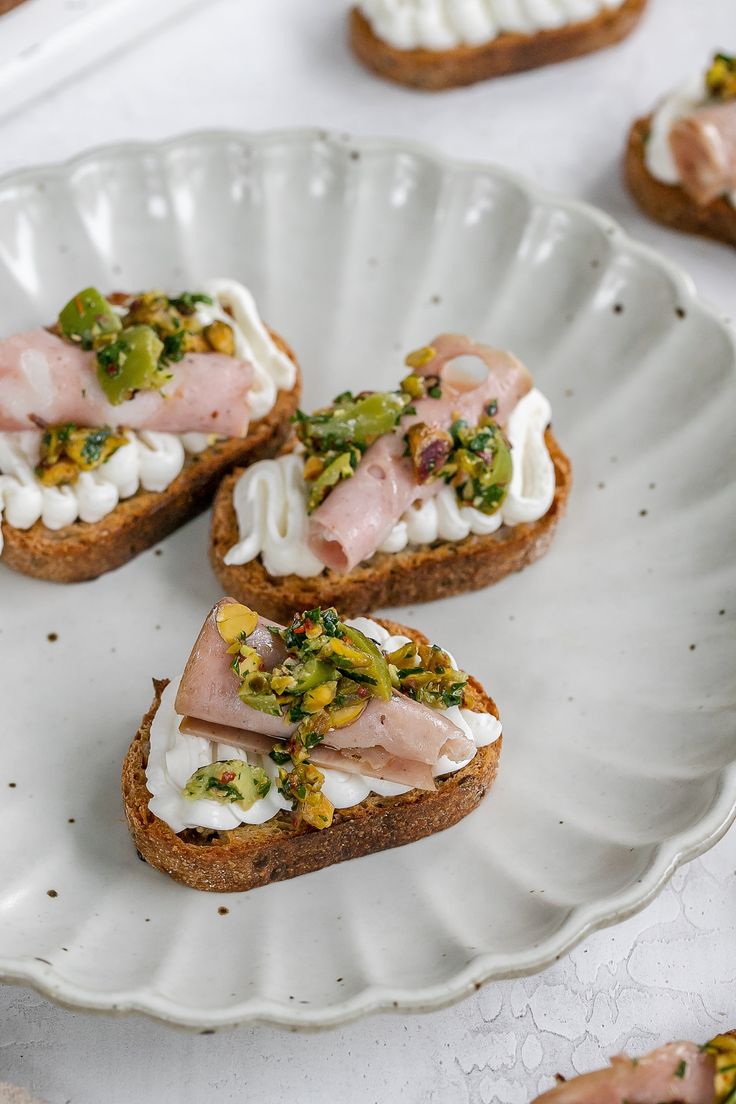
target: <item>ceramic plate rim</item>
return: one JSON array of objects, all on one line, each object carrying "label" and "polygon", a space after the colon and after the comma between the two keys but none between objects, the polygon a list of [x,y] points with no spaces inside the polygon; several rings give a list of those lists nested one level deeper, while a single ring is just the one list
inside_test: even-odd
[{"label": "ceramic plate rim", "polygon": [[[547,968],[593,932],[619,922],[640,911],[655,898],[679,866],[697,857],[716,844],[736,819],[736,761],[718,772],[719,780],[714,802],[697,823],[655,847],[650,863],[637,884],[593,904],[572,909],[564,925],[513,968],[500,964],[501,955],[480,954],[466,968],[440,983],[416,990],[371,985],[352,998],[319,1009],[287,1008],[276,1002],[253,997],[225,1009],[201,1011],[142,991],[100,993],[64,980],[54,967],[37,960],[21,960],[0,956],[0,983],[32,986],[38,993],[70,1008],[105,1013],[141,1013],[182,1028],[204,1029],[256,1024],[303,1030],[335,1027],[378,1012],[429,1012],[456,1003],[489,981],[534,974]],[[184,131],[164,140],[119,142],[97,145],[61,162],[41,163],[0,175],[0,188],[38,182],[50,176],[63,176],[99,158],[132,156],[155,150],[164,151],[188,143],[236,140],[253,145],[298,141],[412,154],[453,172],[480,171],[514,185],[533,203],[560,208],[596,225],[606,233],[616,251],[631,252],[666,274],[676,287],[683,303],[708,315],[729,340],[734,356],[731,369],[736,369],[736,333],[722,313],[697,294],[694,281],[684,270],[650,247],[631,238],[616,220],[595,206],[538,187],[521,175],[490,162],[451,157],[422,142],[373,136],[356,136],[315,127],[295,127],[254,131],[225,128]]]}]

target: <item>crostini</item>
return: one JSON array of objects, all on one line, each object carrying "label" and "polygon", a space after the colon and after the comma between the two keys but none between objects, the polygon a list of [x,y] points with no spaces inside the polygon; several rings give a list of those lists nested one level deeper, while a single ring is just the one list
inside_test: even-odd
[{"label": "crostini", "polygon": [[396,392],[342,393],[329,408],[297,416],[298,450],[229,476],[218,490],[214,506],[210,549],[213,567],[225,590],[281,621],[296,607],[334,604],[348,616],[392,605],[414,604],[488,586],[533,562],[547,550],[565,508],[572,481],[571,465],[550,431],[551,407],[517,358],[459,335],[445,334],[406,357],[409,372]]},{"label": "crostini", "polygon": [[171,297],[160,291],[106,297],[91,287],[71,298],[53,327],[31,330],[0,341],[0,563],[37,578],[66,583],[91,579],[124,564],[206,507],[222,477],[233,467],[277,454],[289,437],[300,394],[300,374],[294,355],[282,339],[264,327],[250,292],[234,280],[207,280],[198,291]]},{"label": "crostini", "polygon": [[501,747],[501,726],[495,704],[474,679],[458,669],[452,657],[414,630],[390,622],[341,620],[333,607],[296,613],[286,626],[277,625],[227,597],[210,612],[180,679],[155,682],[155,698],[128,752],[123,771],[122,788],[128,824],[139,855],[150,864],[196,890],[240,892],[345,860],[411,842],[450,826],[476,808],[495,778]]},{"label": "crostini", "polygon": [[361,0],[349,13],[349,42],[356,57],[379,76],[423,90],[442,90],[565,60],[614,44],[631,32],[645,9],[645,0],[541,0],[409,0]]},{"label": "crostini", "polygon": [[736,245],[736,57],[717,53],[704,78],[697,77],[663,99],[652,115],[636,120],[629,135],[625,164],[626,178],[631,194],[646,214],[672,228]]},{"label": "crostini", "polygon": [[624,1055],[614,1057],[609,1068],[564,1081],[535,1100],[534,1104],[642,1104],[734,1104],[736,1100],[736,1038],[734,1032],[717,1036],[702,1046],[689,1042],[678,1042],[665,1045],[640,1058],[631,1059]]}]

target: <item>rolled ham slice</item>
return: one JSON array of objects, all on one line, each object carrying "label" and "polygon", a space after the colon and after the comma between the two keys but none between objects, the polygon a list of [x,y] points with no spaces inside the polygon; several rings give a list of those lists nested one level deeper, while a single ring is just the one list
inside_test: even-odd
[{"label": "rolled ham slice", "polygon": [[180,362],[171,365],[172,379],[162,390],[139,391],[133,398],[118,405],[110,405],[97,379],[95,354],[42,329],[21,333],[0,342],[0,432],[14,432],[37,428],[39,424],[62,424],[70,422],[83,426],[112,426],[174,433],[201,432],[236,437],[247,436],[250,420],[249,397],[254,371],[250,362],[216,353],[187,354]]},{"label": "rolled ham slice", "polygon": [[[318,767],[351,773],[397,783],[413,788],[432,790],[436,787],[431,766],[411,760],[393,757],[377,748],[368,753],[361,749],[348,749],[338,750],[320,743],[310,753],[311,761]],[[240,748],[248,752],[264,756],[269,755],[274,746],[273,738],[244,730],[185,717],[180,724],[180,731],[186,735],[198,736],[218,743]]]},{"label": "rolled ham slice", "polygon": [[[180,715],[256,732],[272,737],[287,739],[297,726],[247,706],[238,696],[236,678],[231,666],[233,657],[228,652],[217,625],[217,613],[222,606],[235,603],[237,599],[225,598],[220,601],[209,614],[200,632],[183,673],[175,702],[175,710]],[[257,627],[248,642],[258,653],[269,671],[283,662],[287,655],[283,642],[269,631],[269,626],[280,627],[264,618],[260,618]]]},{"label": "rolled ham slice", "polygon": [[[437,355],[421,369],[423,374],[440,376],[442,393],[441,399],[424,398],[415,403],[416,413],[405,417],[395,431],[380,438],[366,450],[352,478],[339,483],[310,517],[307,532],[307,542],[311,551],[328,567],[337,572],[347,572],[372,556],[410,504],[435,496],[444,485],[440,480],[418,485],[411,460],[405,456],[404,434],[417,421],[447,429],[458,416],[471,424],[477,423],[491,402],[497,403],[496,421],[503,425],[518,402],[531,389],[533,381],[525,366],[509,353],[478,344],[460,335],[445,334],[431,342]],[[470,373],[466,362],[458,363],[460,358],[474,358],[484,372],[480,379]]]},{"label": "rolled ham slice", "polygon": [[[327,733],[319,750],[330,748],[341,756],[339,769],[347,770],[345,762],[352,761],[360,766],[358,773],[433,789],[432,767],[445,755],[454,762],[463,762],[473,754],[474,746],[457,726],[440,712],[396,692],[390,701],[371,699],[360,717],[349,726]],[[219,632],[216,619],[219,608],[236,601],[226,597],[216,605],[207,618],[184,670],[175,702],[175,710],[189,725],[199,722],[247,734],[248,740],[253,733],[269,738],[268,751],[272,748],[274,739],[287,741],[297,726],[248,706],[238,696],[236,679],[231,668],[232,659]],[[269,671],[287,657],[282,642],[268,630],[274,623],[260,617],[258,626],[247,642],[258,651]],[[407,771],[424,782],[406,782]],[[396,777],[397,769],[403,772],[401,779]]]},{"label": "rolled ham slice", "polygon": [[722,103],[705,107],[681,119],[673,126],[669,136],[670,147],[677,167],[682,186],[698,205],[706,205],[719,197],[736,190],[736,99]]},{"label": "rolled ham slice", "polygon": [[538,1097],[533,1104],[620,1104],[624,1101],[632,1104],[715,1104],[715,1061],[711,1055],[703,1053],[699,1047],[689,1042],[676,1042],[664,1046],[637,1060],[633,1060],[623,1055],[613,1058],[609,1068],[579,1077],[559,1085]]}]

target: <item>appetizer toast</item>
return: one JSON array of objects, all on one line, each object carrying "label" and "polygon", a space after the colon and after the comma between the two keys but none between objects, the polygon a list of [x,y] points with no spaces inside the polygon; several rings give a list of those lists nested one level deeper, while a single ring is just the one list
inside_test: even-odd
[{"label": "appetizer toast", "polygon": [[0,341],[0,562],[27,575],[67,584],[92,579],[123,564],[207,507],[222,477],[234,467],[276,455],[288,440],[300,393],[300,373],[294,354],[282,339],[263,325],[248,290],[231,280],[209,281],[210,294],[186,292],[176,299],[157,291],[131,296],[117,292],[106,299],[95,289],[86,289],[67,303],[54,327],[28,331]]},{"label": "appetizer toast", "polygon": [[[79,520],[59,530],[50,530],[39,520],[28,531],[5,525],[1,563],[26,575],[58,583],[72,583],[92,580],[123,565],[157,543],[208,507],[224,475],[233,468],[277,455],[292,435],[291,420],[297,408],[301,389],[301,377],[297,368],[297,380],[291,391],[279,391],[276,403],[270,413],[252,424],[245,439],[227,438],[215,442],[200,454],[188,457],[181,472],[166,490],[159,492],[138,491],[131,497],[121,501],[111,513],[98,522],[89,523]],[[273,333],[274,342],[297,363],[283,339]]]},{"label": "appetizer toast", "polygon": [[625,158],[625,179],[631,194],[644,213],[656,220],[677,231],[699,235],[736,246],[736,206],[725,196],[721,196],[705,205],[698,205],[681,185],[665,183],[655,178],[647,168],[645,157],[646,145],[650,135],[652,115],[636,120],[629,134]]},{"label": "appetizer toast", "polygon": [[428,601],[487,586],[532,563],[547,551],[566,506],[572,482],[571,465],[549,428],[551,409],[524,366],[513,355],[446,333],[405,359],[412,370],[395,392],[343,393],[327,409],[297,416],[298,451],[226,477],[217,493],[213,511],[210,551],[213,569],[226,590],[275,618],[286,618],[296,606],[335,604],[349,616],[382,607]]},{"label": "appetizer toast", "polygon": [[636,121],[629,134],[625,160],[625,176],[631,194],[646,214],[674,229],[707,237],[736,246],[736,57],[716,53],[703,78],[697,77],[665,96],[651,114]]},{"label": "appetizer toast", "polygon": [[[329,826],[318,830],[297,814],[282,809],[261,824],[243,824],[228,830],[186,828],[177,832],[151,811],[147,776],[152,730],[168,681],[154,681],[154,701],[128,751],[123,768],[122,789],[129,828],[140,857],[177,880],[195,889],[222,892],[239,892],[313,871],[327,865],[412,842],[454,824],[474,809],[490,789],[496,775],[502,743],[500,735],[487,745],[478,747],[469,763],[437,779],[434,788],[412,788],[390,797],[390,787],[383,783],[384,796],[371,792],[356,804],[335,809]],[[474,678],[465,681],[463,708],[498,720],[496,705]],[[418,645],[427,645],[426,638],[415,630],[390,622],[366,623]],[[332,738],[328,730],[325,743]]]},{"label": "appetizer toast", "polygon": [[296,575],[270,576],[259,558],[242,565],[226,565],[225,555],[238,541],[238,528],[233,503],[233,491],[241,472],[230,473],[223,481],[215,497],[212,519],[210,554],[212,566],[223,588],[242,601],[250,601],[274,620],[284,619],[296,606],[334,603],[349,617],[367,610],[431,601],[490,586],[534,563],[548,551],[566,507],[572,484],[572,466],[549,429],[545,439],[554,464],[556,483],[552,506],[541,519],[510,528],[505,526],[490,535],[470,535],[458,543],[440,542],[425,548],[409,548],[397,553],[377,553],[370,561],[342,574],[327,569],[315,578],[301,578]]},{"label": "appetizer toast", "polygon": [[399,49],[377,35],[365,15],[355,6],[349,16],[349,41],[355,57],[380,76],[398,83],[429,91],[439,91],[566,60],[615,44],[631,32],[644,11],[646,0],[626,0],[619,8],[605,9],[585,21],[571,22],[559,27],[528,34],[505,32],[480,45],[460,45],[450,49]]},{"label": "appetizer toast", "polygon": [[659,1104],[732,1104],[736,1096],[736,1032],[730,1031],[716,1036],[703,1045],[685,1041],[669,1043],[640,1058],[632,1059],[625,1055],[616,1055],[608,1068],[565,1080],[535,1099],[534,1104],[605,1104],[619,1102],[655,1101]]}]

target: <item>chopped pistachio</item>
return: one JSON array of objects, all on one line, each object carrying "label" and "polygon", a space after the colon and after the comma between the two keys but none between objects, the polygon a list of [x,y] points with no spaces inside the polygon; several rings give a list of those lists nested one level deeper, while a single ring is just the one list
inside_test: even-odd
[{"label": "chopped pistachio", "polygon": [[409,353],[405,358],[405,364],[409,367],[416,370],[425,366],[433,360],[437,354],[436,349],[432,346],[424,346]]},{"label": "chopped pistachio", "polygon": [[736,57],[720,53],[715,55],[712,63],[706,74],[706,91],[713,97],[723,101],[736,98]]},{"label": "chopped pistachio", "polygon": [[235,356],[236,350],[234,333],[232,327],[223,321],[217,320],[211,323],[204,328],[203,333],[204,337],[213,350],[221,354],[229,356]]},{"label": "chopped pistachio", "polygon": [[65,425],[51,426],[44,431],[41,442],[40,459],[35,473],[45,486],[58,486],[77,482],[80,472],[94,470],[107,462],[116,451],[127,444],[128,440],[125,436],[113,433],[109,427],[95,428],[83,428],[70,423]]},{"label": "chopped pistachio", "polygon": [[241,603],[228,603],[218,609],[216,617],[217,626],[221,637],[227,644],[231,645],[251,635],[258,624],[258,614]]}]

